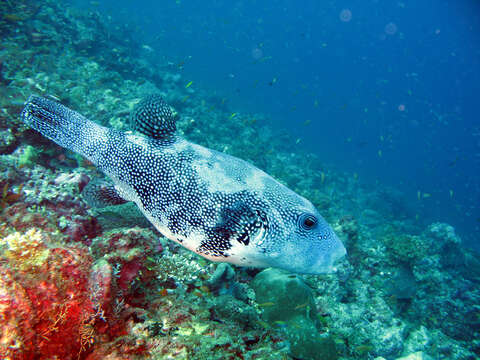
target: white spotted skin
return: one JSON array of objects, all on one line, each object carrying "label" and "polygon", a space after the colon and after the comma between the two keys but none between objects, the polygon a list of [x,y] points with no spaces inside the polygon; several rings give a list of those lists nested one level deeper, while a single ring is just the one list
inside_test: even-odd
[{"label": "white spotted skin", "polygon": [[[164,236],[213,261],[222,261],[243,266],[265,267],[270,266],[282,268],[293,272],[317,274],[332,271],[335,261],[345,255],[345,248],[334,232],[310,202],[292,191],[246,161],[194,144],[175,136],[167,141],[155,140],[142,135],[132,135],[103,127],[58,104],[54,115],[48,114],[61,127],[45,125],[44,113],[36,119],[37,110],[34,99],[25,109],[22,115],[26,123],[60,145],[73,150],[86,157],[113,180],[120,195],[127,200],[135,202],[146,217]],[[300,224],[305,215],[314,217],[318,222],[310,229],[306,229]],[[69,131],[73,131],[74,136],[69,136]]]}]

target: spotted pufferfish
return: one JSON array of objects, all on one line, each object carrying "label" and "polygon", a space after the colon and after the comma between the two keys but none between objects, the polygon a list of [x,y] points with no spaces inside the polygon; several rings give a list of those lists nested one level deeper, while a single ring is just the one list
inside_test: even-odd
[{"label": "spotted pufferfish", "polygon": [[251,164],[238,158],[191,143],[177,134],[175,119],[170,108],[159,95],[151,95],[140,102],[135,108],[130,117],[133,132],[124,132],[101,126],[63,105],[49,99],[32,95],[27,101],[21,115],[23,121],[32,128],[61,146],[83,155],[112,181],[101,186],[89,186],[92,198],[102,199],[103,204],[119,204],[132,200],[161,234],[209,260],[251,267],[278,267],[292,272],[315,274],[330,272],[334,269],[334,263],[346,254],[345,248],[330,226],[311,203]]}]

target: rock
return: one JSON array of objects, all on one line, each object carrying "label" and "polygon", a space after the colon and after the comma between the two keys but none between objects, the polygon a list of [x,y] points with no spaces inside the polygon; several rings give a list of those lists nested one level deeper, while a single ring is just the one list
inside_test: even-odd
[{"label": "rock", "polygon": [[258,316],[253,306],[236,299],[230,295],[222,295],[215,298],[215,302],[213,308],[218,318],[224,321],[228,321],[237,323],[241,325],[245,328],[252,327],[258,323]]},{"label": "rock", "polygon": [[[282,271],[278,269],[269,268],[257,274],[252,284],[254,290],[256,295],[256,301],[263,309],[263,317],[267,322],[272,323],[276,321],[283,321],[298,317],[303,317],[313,322],[316,322],[316,309],[312,291],[304,282],[300,276]],[[271,304],[275,304],[271,306],[266,305],[262,307],[262,304]]]},{"label": "rock", "polygon": [[316,307],[312,291],[298,275],[290,274],[281,270],[269,268],[257,274],[252,284],[256,297],[256,301],[263,310],[263,319],[273,326],[280,326],[290,344],[290,352],[293,357],[308,360],[333,360],[338,358],[334,341],[328,333],[321,334],[319,331],[320,325],[318,321]]},{"label": "rock", "polygon": [[395,359],[398,360],[426,360],[430,359],[430,357],[422,352],[420,351]]},{"label": "rock", "polygon": [[426,348],[429,344],[431,340],[426,327],[421,326],[416,330],[411,332],[405,342],[404,347],[404,353],[413,353],[418,350]]},{"label": "rock", "polygon": [[220,263],[217,267],[215,271],[207,282],[207,285],[211,287],[212,289],[217,290],[221,288],[226,284],[233,280],[235,276],[235,272],[230,264],[226,263]]}]

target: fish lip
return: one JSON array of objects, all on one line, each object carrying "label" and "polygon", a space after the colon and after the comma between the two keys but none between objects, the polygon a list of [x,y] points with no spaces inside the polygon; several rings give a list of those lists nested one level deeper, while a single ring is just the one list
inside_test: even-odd
[{"label": "fish lip", "polygon": [[334,260],[331,266],[331,273],[335,273],[338,271],[338,267],[343,264],[346,260],[345,256],[346,254],[346,250],[345,250],[342,256],[341,256]]},{"label": "fish lip", "polygon": [[337,271],[339,265],[343,263],[345,261],[345,257],[347,253],[346,249],[344,245],[338,237],[337,238],[337,247],[336,251],[332,254],[331,259],[332,260],[330,266],[331,272],[333,273]]},{"label": "fish lip", "polygon": [[333,273],[337,272],[338,268],[345,260],[345,256],[347,253],[346,249],[343,243],[335,236],[337,241],[335,243],[334,247],[328,256],[328,260],[324,257],[320,258],[317,262],[306,271],[303,273],[308,274],[324,274]]}]

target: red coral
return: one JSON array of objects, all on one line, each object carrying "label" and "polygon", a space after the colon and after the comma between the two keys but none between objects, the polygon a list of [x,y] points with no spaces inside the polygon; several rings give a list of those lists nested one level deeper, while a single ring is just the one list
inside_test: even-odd
[{"label": "red coral", "polygon": [[140,269],[142,268],[141,259],[136,258],[129,262],[125,263],[122,267],[118,280],[118,285],[122,291],[128,292],[126,291],[130,289],[132,282],[139,274]]},{"label": "red coral", "polygon": [[81,242],[88,246],[91,245],[91,240],[101,234],[101,228],[96,218],[88,216],[76,216],[74,220],[67,226],[65,230],[65,234],[69,235],[70,239],[76,242]]},{"label": "red coral", "polygon": [[50,249],[37,243],[36,248],[31,250],[33,257],[37,256],[40,260],[25,265],[25,259],[18,256],[14,250],[10,251],[6,263],[1,269],[0,296],[1,306],[0,328],[4,329],[2,336],[8,337],[7,346],[0,345],[0,354],[15,359],[51,358],[76,359],[87,351],[94,336],[93,322],[98,312],[90,299],[89,278],[91,259],[87,251],[76,247]]},{"label": "red coral", "polygon": [[22,359],[33,359],[35,356],[35,352],[37,336],[34,327],[36,316],[36,310],[32,304],[24,288],[16,281],[13,272],[4,266],[0,266],[0,325],[1,331],[0,352],[1,358]]},{"label": "red coral", "polygon": [[29,210],[27,204],[23,203],[17,203],[13,205],[8,207],[4,211],[2,215],[7,224],[11,226],[20,232],[23,232],[30,228],[34,227],[42,229],[46,232],[51,233],[55,232],[57,229],[56,220],[56,216],[50,217],[46,217],[38,213],[32,212]]}]

